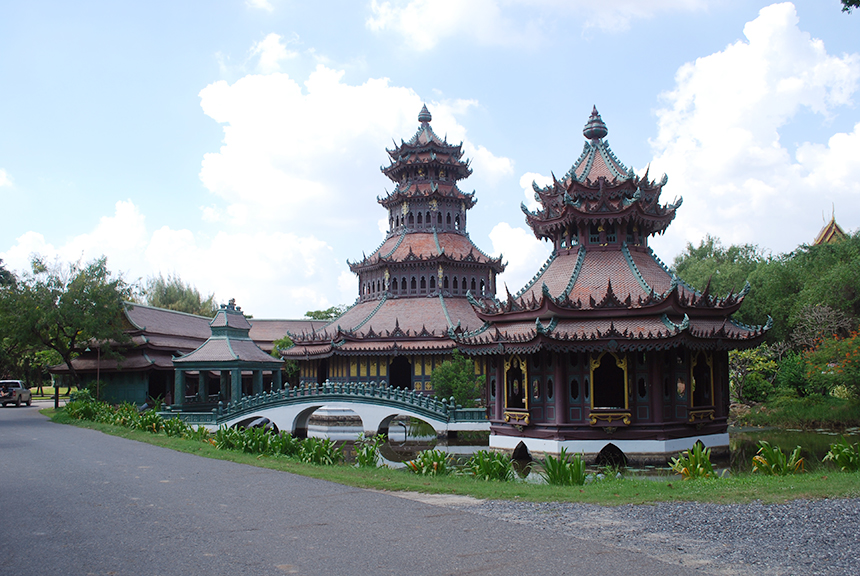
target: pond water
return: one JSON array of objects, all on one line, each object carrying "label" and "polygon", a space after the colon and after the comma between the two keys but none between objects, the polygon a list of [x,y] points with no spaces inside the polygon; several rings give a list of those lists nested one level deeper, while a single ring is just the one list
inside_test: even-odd
[{"label": "pond water", "polygon": [[[860,428],[847,429],[841,433],[824,430],[811,431],[756,428],[730,428],[730,458],[714,461],[715,468],[733,473],[750,471],[752,458],[758,450],[758,442],[764,440],[788,454],[797,446],[801,446],[806,470],[815,470],[823,467],[822,460],[831,445],[844,436],[850,443],[860,442]],[[405,462],[412,459],[422,450],[435,449],[447,452],[458,462],[462,462],[475,452],[488,447],[488,434],[441,442],[431,435],[422,435],[416,430],[412,433],[405,427],[391,427],[389,441],[382,447],[381,452],[386,464],[392,467],[400,467]],[[659,477],[671,473],[669,467],[648,466],[630,471],[642,475]],[[348,461],[354,460],[354,440],[344,440],[344,450]],[[536,475],[530,473],[527,462],[518,462],[521,477],[531,478]]]}]

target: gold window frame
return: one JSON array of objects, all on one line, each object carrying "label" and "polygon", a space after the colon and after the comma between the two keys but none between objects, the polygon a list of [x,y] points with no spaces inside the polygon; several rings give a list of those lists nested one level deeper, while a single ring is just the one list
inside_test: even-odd
[{"label": "gold window frame", "polygon": [[713,356],[711,352],[701,351],[692,355],[689,378],[691,383],[690,404],[691,407],[697,407],[694,403],[695,387],[696,386],[694,372],[699,360],[700,355],[705,354],[705,362],[709,368],[710,384],[711,389],[710,392],[711,404],[707,406],[713,406],[715,402],[714,389],[714,379]]},{"label": "gold window frame", "polygon": [[[510,409],[520,411],[522,410],[529,411],[529,402],[531,394],[528,377],[528,363],[523,361],[522,357],[518,354],[514,354],[505,360],[503,376],[504,388],[505,410]],[[518,360],[520,368],[523,373],[523,380],[520,385],[524,387],[524,408],[508,408],[508,387],[507,374],[512,364],[514,359]]]},{"label": "gold window frame", "polygon": [[594,402],[594,370],[600,366],[603,356],[610,353],[614,358],[617,366],[623,370],[624,378],[624,411],[629,410],[629,393],[628,370],[628,358],[625,354],[622,358],[614,352],[605,351],[598,354],[596,358],[590,352],[589,357],[590,362],[589,383],[590,406],[592,410],[597,409],[603,409],[606,407],[595,407]]}]

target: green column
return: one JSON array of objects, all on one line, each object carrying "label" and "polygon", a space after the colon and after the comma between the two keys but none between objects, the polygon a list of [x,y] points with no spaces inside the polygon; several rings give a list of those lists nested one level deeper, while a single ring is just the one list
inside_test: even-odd
[{"label": "green column", "polygon": [[229,371],[221,370],[220,373],[220,385],[219,400],[227,400],[231,397],[228,394],[230,379],[230,375]]},{"label": "green column", "polygon": [[202,370],[202,368],[199,372],[199,376],[198,395],[200,401],[204,402],[208,400],[209,388],[209,380],[210,376],[208,370]]},{"label": "green column", "polygon": [[184,404],[185,392],[185,374],[184,370],[176,369],[175,372],[174,393],[173,404],[180,405]]},{"label": "green column", "polygon": [[240,401],[242,393],[241,384],[241,371],[239,368],[235,368],[230,371],[231,377],[231,402],[236,403]]},{"label": "green column", "polygon": [[274,392],[275,391],[282,389],[283,384],[282,383],[282,372],[280,368],[273,370],[273,384],[272,388]]},{"label": "green column", "polygon": [[263,374],[262,370],[254,370],[252,378],[252,394],[255,395],[261,394],[263,390]]}]

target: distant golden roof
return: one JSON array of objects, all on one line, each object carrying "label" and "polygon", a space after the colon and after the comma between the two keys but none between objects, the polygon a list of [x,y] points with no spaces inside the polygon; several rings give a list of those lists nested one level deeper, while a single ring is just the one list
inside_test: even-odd
[{"label": "distant golden roof", "polygon": [[833,243],[844,239],[848,236],[835,221],[835,216],[832,216],[831,220],[825,224],[814,240],[813,245],[818,245],[828,243]]}]

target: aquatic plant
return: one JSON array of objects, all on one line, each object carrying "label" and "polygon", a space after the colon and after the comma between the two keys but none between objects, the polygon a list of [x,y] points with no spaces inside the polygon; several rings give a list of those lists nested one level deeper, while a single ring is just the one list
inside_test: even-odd
[{"label": "aquatic plant", "polygon": [[356,465],[360,467],[376,467],[378,463],[380,447],[385,443],[386,437],[381,434],[367,438],[362,432],[355,443]]},{"label": "aquatic plant", "polygon": [[488,480],[507,481],[513,479],[514,471],[512,460],[510,455],[486,450],[479,450],[471,456],[464,466],[464,470],[479,479]]},{"label": "aquatic plant", "polygon": [[670,464],[672,470],[676,473],[681,475],[684,480],[703,478],[712,478],[717,477],[710,460],[711,448],[705,448],[701,442],[696,442],[691,450],[683,451],[677,458],[671,459]]},{"label": "aquatic plant", "polygon": [[831,444],[829,450],[822,460],[825,462],[833,462],[840,470],[848,472],[855,472],[860,471],[860,443],[849,444],[843,436],[839,442]]},{"label": "aquatic plant", "polygon": [[543,463],[544,472],[541,475],[548,484],[564,486],[584,485],[586,477],[586,469],[584,460],[582,454],[576,454],[570,459],[564,447],[562,447],[557,458],[551,455],[547,455]]},{"label": "aquatic plant", "polygon": [[405,463],[407,469],[419,475],[435,476],[446,475],[450,472],[450,457],[447,453],[437,450],[426,450],[421,452],[412,460]]},{"label": "aquatic plant", "polygon": [[752,472],[760,472],[767,475],[785,475],[804,472],[804,460],[800,455],[801,451],[801,447],[797,446],[787,458],[780,447],[771,446],[769,442],[763,440],[758,443],[759,449],[757,453],[752,460]]}]

